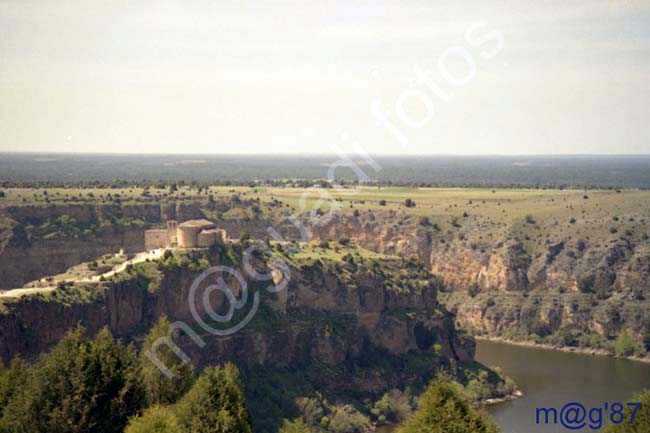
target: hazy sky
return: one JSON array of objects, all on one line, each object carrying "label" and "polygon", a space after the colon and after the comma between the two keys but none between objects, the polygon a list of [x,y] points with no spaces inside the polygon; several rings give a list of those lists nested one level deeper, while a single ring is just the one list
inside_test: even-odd
[{"label": "hazy sky", "polygon": [[361,148],[370,153],[483,154],[650,153],[650,3],[646,0],[476,0],[472,1],[442,0],[240,1],[218,0],[0,0],[0,151],[58,151],[222,153],[327,153]]}]

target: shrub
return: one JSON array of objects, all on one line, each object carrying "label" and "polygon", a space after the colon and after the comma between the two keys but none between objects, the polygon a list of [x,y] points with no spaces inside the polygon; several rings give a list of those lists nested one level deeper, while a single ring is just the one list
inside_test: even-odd
[{"label": "shrub", "polygon": [[404,201],[404,206],[408,208],[415,207],[416,205],[414,201],[412,199],[408,198]]},{"label": "shrub", "polygon": [[[283,424],[278,433],[311,433],[311,429],[301,419],[291,420],[284,419]],[[129,432],[124,432],[127,433]]]},{"label": "shrub", "polygon": [[386,206],[387,203],[385,199],[384,201],[383,199],[379,201],[379,206]]},{"label": "shrub", "polygon": [[578,288],[581,293],[592,293],[593,291],[593,287],[595,283],[595,276],[591,274],[590,275],[586,275],[579,278],[578,281]]},{"label": "shrub", "polygon": [[474,297],[480,292],[480,287],[478,283],[476,282],[472,282],[468,288],[468,290],[467,292],[469,296],[473,298]]},{"label": "shrub", "polygon": [[393,389],[383,395],[381,399],[375,402],[371,411],[378,419],[382,423],[388,420],[395,422],[399,422],[409,417],[413,411],[413,406],[411,396],[397,389]]},{"label": "shrub", "polygon": [[348,410],[346,406],[343,408],[336,408],[330,418],[328,427],[328,431],[334,433],[346,433],[366,430],[370,425],[370,421],[367,417],[355,410]]},{"label": "shrub", "polygon": [[249,232],[245,230],[240,231],[240,235],[239,239],[242,243],[247,241],[251,239],[251,236]]}]

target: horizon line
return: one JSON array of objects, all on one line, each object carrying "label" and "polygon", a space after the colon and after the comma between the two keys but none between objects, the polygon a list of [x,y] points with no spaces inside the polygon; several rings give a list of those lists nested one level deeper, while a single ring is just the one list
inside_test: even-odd
[{"label": "horizon line", "polygon": [[[341,155],[334,153],[216,153],[179,153],[175,152],[169,153],[144,152],[140,153],[134,152],[87,152],[65,151],[9,151],[1,150],[0,155],[47,155],[112,156],[166,156],[173,157],[192,156],[215,157],[264,157],[268,158],[297,157],[341,157]],[[427,153],[408,153],[404,154],[390,153],[370,153],[363,155],[358,152],[351,152],[342,154],[348,157],[400,157],[404,158],[413,157],[447,157],[460,158],[483,157],[497,158],[520,157],[631,157],[650,157],[650,153],[562,153],[498,154],[479,154]]]}]

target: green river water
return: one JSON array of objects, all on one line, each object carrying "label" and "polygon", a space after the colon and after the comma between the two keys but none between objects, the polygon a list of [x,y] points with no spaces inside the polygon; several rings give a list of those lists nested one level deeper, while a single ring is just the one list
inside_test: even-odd
[{"label": "green river water", "polygon": [[[587,409],[601,407],[604,420],[610,412],[605,411],[604,406],[607,402],[609,408],[613,402],[624,402],[637,392],[650,387],[650,364],[606,357],[517,346],[494,342],[478,341],[476,359],[487,365],[501,367],[504,373],[514,379],[524,395],[516,400],[502,403],[488,407],[488,411],[500,426],[503,433],[564,433],[572,431],[595,432],[599,430],[586,427],[580,430],[568,430],[560,425],[544,424],[536,424],[536,408],[557,408],[558,414],[563,405],[570,402],[579,402]],[[378,430],[382,433],[390,433],[394,428],[386,427]],[[599,419],[594,411],[594,420]]]}]

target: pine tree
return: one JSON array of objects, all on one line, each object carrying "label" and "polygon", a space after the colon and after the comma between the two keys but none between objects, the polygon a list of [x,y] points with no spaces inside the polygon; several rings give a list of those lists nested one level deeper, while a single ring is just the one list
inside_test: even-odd
[{"label": "pine tree", "polygon": [[12,362],[9,369],[6,369],[0,362],[0,418],[1,420],[4,409],[8,404],[14,395],[19,391],[24,388],[29,378],[29,368],[26,362],[17,356]]},{"label": "pine tree", "polygon": [[124,347],[121,343],[114,341],[107,330],[101,331],[92,343],[85,337],[83,328],[79,327],[66,335],[54,349],[40,358],[22,388],[13,393],[0,421],[0,430],[15,433],[86,433],[112,433],[122,430],[126,424],[128,417],[140,411],[144,402],[144,389],[140,383],[137,359],[132,347]]},{"label": "pine tree", "polygon": [[148,399],[150,405],[173,403],[191,388],[193,369],[192,364],[186,363],[166,344],[162,344],[156,348],[155,354],[166,367],[173,374],[172,378],[167,377],[145,354],[159,338],[167,337],[170,327],[170,323],[166,317],[162,316],[152,328],[149,333],[142,348],[140,355],[142,370],[142,376]]},{"label": "pine tree", "polygon": [[177,414],[180,427],[187,433],[252,433],[249,414],[245,402],[243,387],[239,379],[239,374],[237,369],[234,365],[229,363],[221,367],[207,367],[190,390],[177,405]]},{"label": "pine tree", "polygon": [[125,426],[129,417],[145,406],[146,398],[145,390],[142,382],[140,366],[136,353],[132,345],[125,347],[119,342],[114,340],[107,329],[103,329],[96,337],[88,354],[88,362],[85,387],[88,391],[87,400],[92,417],[95,418],[93,431],[102,432],[115,432],[117,426]]}]

